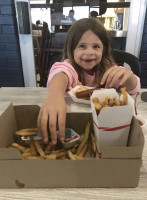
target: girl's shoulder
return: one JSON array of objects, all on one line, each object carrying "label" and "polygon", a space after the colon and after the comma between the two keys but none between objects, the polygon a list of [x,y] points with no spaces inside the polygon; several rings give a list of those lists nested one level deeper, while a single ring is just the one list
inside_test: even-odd
[{"label": "girl's shoulder", "polygon": [[52,66],[50,70],[50,73],[54,72],[58,73],[56,72],[62,72],[75,74],[76,72],[74,68],[71,64],[69,60],[67,59],[62,62],[55,62]]},{"label": "girl's shoulder", "polygon": [[60,66],[65,67],[63,66],[68,67],[66,66],[71,67],[73,68],[73,67],[70,62],[69,59],[67,59],[65,60],[60,62],[56,62],[52,65],[53,69],[55,67],[62,67]]}]

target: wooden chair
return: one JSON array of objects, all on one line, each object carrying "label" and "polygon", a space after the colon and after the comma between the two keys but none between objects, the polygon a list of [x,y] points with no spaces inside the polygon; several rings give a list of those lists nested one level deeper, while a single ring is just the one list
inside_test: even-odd
[{"label": "wooden chair", "polygon": [[58,48],[51,48],[52,46],[52,40],[54,36],[54,34],[52,34],[49,32],[48,25],[45,21],[43,24],[42,37],[41,51],[40,62],[40,87],[46,87],[48,75],[51,67],[55,61],[56,62],[59,61],[61,57],[61,50],[60,52]]},{"label": "wooden chair", "polygon": [[45,76],[47,68],[48,56],[47,50],[46,52],[45,49],[47,49],[50,45],[50,33],[48,29],[48,24],[45,22],[43,22],[42,38],[40,53],[40,64],[39,71],[40,77],[40,81],[39,85],[40,87],[45,86],[45,83],[43,83],[47,80],[46,76],[48,75]]},{"label": "wooden chair", "polygon": [[40,58],[41,52],[40,51],[40,47],[37,36],[33,36],[34,51],[35,60],[36,74],[40,73],[39,72]]}]

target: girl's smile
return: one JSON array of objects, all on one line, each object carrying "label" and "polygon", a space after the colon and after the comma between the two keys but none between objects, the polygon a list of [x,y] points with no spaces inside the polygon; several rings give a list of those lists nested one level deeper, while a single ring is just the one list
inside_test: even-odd
[{"label": "girl's smile", "polygon": [[81,38],[77,46],[74,51],[74,58],[75,62],[87,72],[92,70],[95,66],[99,64],[102,58],[103,49],[103,45],[101,41],[97,35],[95,34],[90,30],[89,30],[85,32]]},{"label": "girl's smile", "polygon": [[81,61],[88,63],[95,61],[95,59],[81,59]]}]

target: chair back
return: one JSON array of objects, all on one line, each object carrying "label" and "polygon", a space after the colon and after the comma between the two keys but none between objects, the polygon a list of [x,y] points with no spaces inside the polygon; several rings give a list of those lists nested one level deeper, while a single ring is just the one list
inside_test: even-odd
[{"label": "chair back", "polygon": [[43,22],[42,37],[41,46],[40,61],[40,70],[39,68],[40,79],[39,86],[42,87],[42,86],[45,87],[46,85],[48,73],[48,68],[49,58],[47,49],[50,47],[51,43],[51,35],[48,28],[48,24],[45,22]]},{"label": "chair back", "polygon": [[116,49],[113,49],[112,52],[112,56],[114,60],[116,63],[117,64],[121,66],[123,66],[125,62],[126,63],[130,66],[130,68],[133,72],[133,73],[139,77],[140,77],[141,71],[141,65],[139,59],[135,56],[134,55],[124,51]]}]

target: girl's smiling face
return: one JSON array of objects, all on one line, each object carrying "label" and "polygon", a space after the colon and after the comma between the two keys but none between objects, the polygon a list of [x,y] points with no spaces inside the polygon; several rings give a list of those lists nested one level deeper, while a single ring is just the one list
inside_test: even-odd
[{"label": "girl's smiling face", "polygon": [[90,30],[87,30],[82,36],[78,44],[74,50],[74,59],[77,64],[84,70],[89,73],[91,73],[92,69],[97,65],[99,64],[102,58],[103,50],[103,45],[101,41],[97,35],[95,34]]}]

